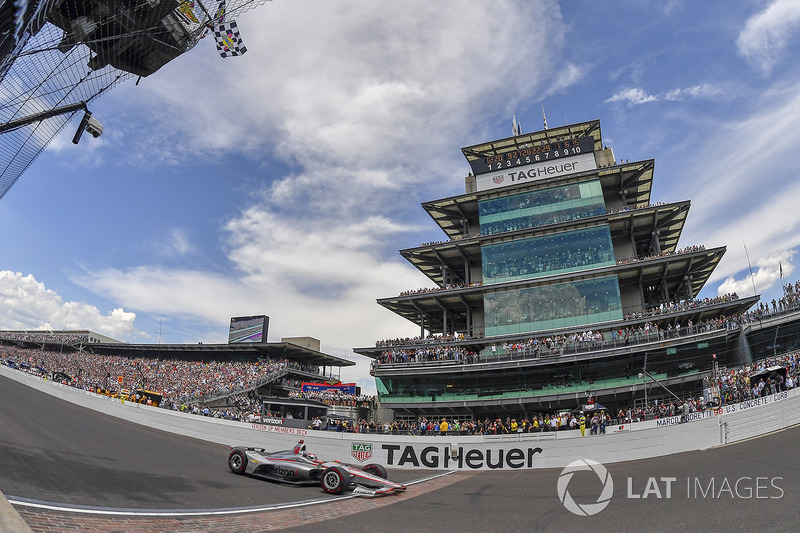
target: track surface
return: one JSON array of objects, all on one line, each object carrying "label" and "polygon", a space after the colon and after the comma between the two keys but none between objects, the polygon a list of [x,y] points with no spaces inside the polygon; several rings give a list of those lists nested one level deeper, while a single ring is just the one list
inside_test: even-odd
[{"label": "track surface", "polygon": [[[604,511],[587,518],[566,511],[556,492],[561,469],[506,472],[458,473],[436,481],[410,487],[406,495],[372,500],[335,500],[312,507],[202,519],[153,520],[138,518],[89,519],[76,514],[17,507],[35,531],[87,530],[104,531],[263,531],[289,528],[301,524],[297,531],[433,531],[442,532],[536,530],[674,531],[678,529],[714,531],[797,531],[800,519],[800,426],[734,445],[654,459],[606,465],[614,483],[613,496]],[[230,474],[225,463],[228,448],[151,429],[86,410],[0,377],[0,489],[9,497],[100,507],[148,509],[214,509],[268,505],[284,502],[331,498],[318,489],[288,487]],[[591,472],[577,472],[569,484],[569,492],[578,504],[595,503],[603,486]],[[393,471],[390,477],[406,482],[426,475],[416,471]],[[672,478],[670,499],[665,496],[667,483],[660,478]],[[641,498],[650,483],[649,497]]]},{"label": "track surface", "polygon": [[[736,532],[743,531],[795,532],[800,530],[800,427],[796,427],[737,444],[705,451],[685,453],[659,458],[606,465],[614,483],[613,496],[605,509],[593,516],[577,516],[567,511],[558,498],[557,485],[561,469],[508,472],[482,472],[460,482],[411,500],[400,499],[394,504],[374,513],[363,513],[322,523],[311,524],[295,530],[312,532],[351,531],[390,532],[399,530],[396,524],[408,525],[410,531],[434,531],[444,533],[483,531],[567,531],[572,533],[593,531],[634,532]],[[578,472],[568,486],[569,492],[577,503],[596,503],[603,486],[594,474]],[[650,477],[655,478],[661,498],[652,492],[642,499]],[[671,498],[666,498],[666,484],[661,478],[676,478],[671,487]],[[765,478],[759,481],[761,498],[756,498],[756,477]],[[735,494],[735,482],[748,476],[739,485],[740,497]],[[769,485],[774,477],[784,478],[774,481],[782,492]],[[630,494],[640,498],[628,498],[628,477],[631,481]],[[726,478],[732,493],[722,489]],[[746,498],[748,485],[753,489],[750,499]],[[712,477],[715,483],[714,491],[708,490]]]},{"label": "track surface", "polygon": [[[0,490],[9,498],[15,497],[66,504],[120,508],[151,509],[210,509],[255,506],[328,497],[320,488],[281,485],[232,474],[227,466],[228,447],[148,428],[68,403],[0,376]],[[392,479],[404,482],[425,475],[418,472],[392,471]]]}]

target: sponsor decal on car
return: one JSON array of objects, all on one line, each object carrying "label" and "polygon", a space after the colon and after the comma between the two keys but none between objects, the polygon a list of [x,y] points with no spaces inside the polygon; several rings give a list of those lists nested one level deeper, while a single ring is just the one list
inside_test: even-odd
[{"label": "sponsor decal on car", "polygon": [[371,458],[373,454],[373,447],[372,443],[367,443],[353,442],[351,455],[360,462],[363,462]]},{"label": "sponsor decal on car", "polygon": [[272,472],[278,475],[286,477],[292,477],[298,475],[298,470],[275,466],[272,468]]}]

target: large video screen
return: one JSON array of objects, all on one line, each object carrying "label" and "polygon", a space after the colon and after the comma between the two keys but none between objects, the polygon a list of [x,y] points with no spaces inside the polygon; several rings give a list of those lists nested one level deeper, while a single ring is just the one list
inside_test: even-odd
[{"label": "large video screen", "polygon": [[228,343],[256,343],[267,342],[267,338],[269,317],[265,315],[257,315],[259,316],[239,317],[232,317],[230,323]]}]

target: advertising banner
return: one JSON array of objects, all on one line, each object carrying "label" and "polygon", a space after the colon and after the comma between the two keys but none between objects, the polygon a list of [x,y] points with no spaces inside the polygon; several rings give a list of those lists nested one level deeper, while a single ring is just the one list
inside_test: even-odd
[{"label": "advertising banner", "polygon": [[476,177],[477,190],[482,191],[560,176],[570,174],[592,170],[597,168],[593,152],[559,159],[552,159],[547,161],[494,172],[489,172]]}]

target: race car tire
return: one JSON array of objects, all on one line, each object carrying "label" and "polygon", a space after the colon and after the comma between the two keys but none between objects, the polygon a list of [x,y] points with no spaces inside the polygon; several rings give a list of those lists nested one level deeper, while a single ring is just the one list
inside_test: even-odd
[{"label": "race car tire", "polygon": [[247,457],[244,451],[240,449],[233,449],[229,455],[228,464],[231,471],[236,474],[242,474],[245,472],[247,465]]},{"label": "race car tire", "polygon": [[365,466],[362,470],[365,472],[383,479],[388,479],[388,475],[387,471],[385,467],[379,464],[370,464]]},{"label": "race car tire", "polygon": [[351,482],[349,472],[343,468],[338,466],[331,466],[333,467],[326,468],[321,477],[321,486],[326,493],[337,495],[342,494],[350,488]]}]

